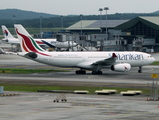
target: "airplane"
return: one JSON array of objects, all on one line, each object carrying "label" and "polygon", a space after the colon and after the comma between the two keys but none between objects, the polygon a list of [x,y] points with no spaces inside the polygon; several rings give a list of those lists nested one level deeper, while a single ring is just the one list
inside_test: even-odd
[{"label": "airplane", "polygon": [[76,45],[78,44],[73,41],[69,42],[70,41],[63,42],[53,41],[50,43],[44,40],[40,40],[47,45],[52,48],[56,47],[57,48],[66,48],[78,46]]},{"label": "airplane", "polygon": [[10,32],[6,27],[7,26],[2,25],[2,27],[1,25],[4,37],[2,40],[2,43],[15,44],[19,44],[19,40],[17,38],[13,37],[13,36]]},{"label": "airplane", "polygon": [[139,68],[138,72],[141,73],[142,71],[142,66],[148,65],[154,62],[155,60],[151,55],[143,52],[136,52],[132,51],[122,52],[118,51],[100,52],[66,52],[68,51],[62,52],[48,52],[41,48],[30,35],[21,24],[15,24],[14,26],[19,39],[22,50],[22,52],[17,53],[17,55],[48,65],[60,67],[72,67],[81,68],[74,73],[79,74],[86,74],[86,70],[91,70],[93,75],[94,74],[102,74],[102,73],[101,69],[105,68],[109,68],[113,71],[120,72],[126,72],[130,71],[131,67],[139,67]]},{"label": "airplane", "polygon": [[[2,42],[10,44],[20,44],[20,41],[12,35],[5,25],[1,25],[4,36],[4,39],[3,37]],[[44,44],[41,40],[43,39],[35,39],[35,40],[38,44],[43,45]],[[45,41],[50,42],[48,43],[54,42],[57,40],[55,39],[45,39]]]},{"label": "airplane", "polygon": [[[74,42],[68,43],[70,42],[59,42],[55,39],[34,39],[39,45],[40,43],[40,47],[41,46],[47,47],[43,45],[48,45],[49,47],[56,48],[64,48],[75,47],[77,44]],[[2,30],[5,38],[3,39],[2,40],[3,43],[13,44],[11,45],[16,44],[20,44],[19,40],[17,38],[13,37],[13,36],[10,32],[5,25],[0,26],[2,27]]]},{"label": "airplane", "polygon": [[4,51],[0,46],[0,54],[17,54],[14,52],[8,52]]}]

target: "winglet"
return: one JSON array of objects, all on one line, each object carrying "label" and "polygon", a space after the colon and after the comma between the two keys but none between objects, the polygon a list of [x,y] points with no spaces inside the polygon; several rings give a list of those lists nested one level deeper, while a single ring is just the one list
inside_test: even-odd
[{"label": "winglet", "polygon": [[112,57],[116,57],[118,56],[114,53],[112,53]]}]

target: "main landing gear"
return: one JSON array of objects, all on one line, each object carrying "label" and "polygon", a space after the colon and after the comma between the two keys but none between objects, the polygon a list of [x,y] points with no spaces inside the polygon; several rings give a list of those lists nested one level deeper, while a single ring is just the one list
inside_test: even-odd
[{"label": "main landing gear", "polygon": [[99,71],[92,71],[92,74],[95,75],[99,75],[103,74],[102,71],[98,70]]},{"label": "main landing gear", "polygon": [[[102,71],[98,70],[97,71],[93,70],[92,73],[94,75],[99,75],[103,74]],[[76,70],[75,73],[78,74],[86,74],[86,71],[82,69],[80,70]]]},{"label": "main landing gear", "polygon": [[82,70],[76,70],[76,72],[74,73],[79,74],[86,74],[86,71],[81,69]]},{"label": "main landing gear", "polygon": [[142,73],[142,67],[140,65],[139,68],[138,73]]}]

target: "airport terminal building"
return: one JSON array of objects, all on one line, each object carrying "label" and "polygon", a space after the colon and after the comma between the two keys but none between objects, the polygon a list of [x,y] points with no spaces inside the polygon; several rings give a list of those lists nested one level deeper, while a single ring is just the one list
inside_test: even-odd
[{"label": "airport terminal building", "polygon": [[84,20],[80,21],[73,25],[67,28],[66,27],[66,31],[69,31],[69,33],[78,35],[75,37],[71,39],[74,40],[81,40],[86,41],[92,43],[92,42],[96,42],[96,46],[101,48],[102,46],[103,50],[107,50],[132,51],[132,50],[148,52],[159,52],[159,17],[136,17],[136,18],[129,20]]},{"label": "airport terminal building", "polygon": [[121,30],[121,34],[120,36],[127,40],[127,44],[129,45],[133,45],[134,47],[138,47],[140,49],[144,50],[145,47],[145,50],[149,50],[147,52],[150,50],[154,51],[159,52],[159,21],[159,17],[137,17],[116,27],[115,29],[117,30]]}]

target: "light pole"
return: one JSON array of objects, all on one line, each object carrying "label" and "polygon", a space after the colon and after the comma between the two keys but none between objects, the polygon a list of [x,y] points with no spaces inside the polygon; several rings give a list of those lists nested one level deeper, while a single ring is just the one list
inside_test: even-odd
[{"label": "light pole", "polygon": [[[15,19],[16,15],[13,15],[14,23],[15,25]],[[17,34],[15,32],[14,30],[14,34]]]},{"label": "light pole", "polygon": [[82,14],[80,14],[81,22],[81,36],[82,34]]},{"label": "light pole", "polygon": [[15,19],[16,15],[13,15],[14,21],[14,25],[15,23]]},{"label": "light pole", "polygon": [[63,28],[63,16],[61,16],[61,28]]},{"label": "light pole", "polygon": [[40,36],[42,39],[42,16],[40,16]]},{"label": "light pole", "polygon": [[107,40],[107,10],[110,10],[108,9],[110,8],[106,7],[103,9],[106,10],[106,42]]},{"label": "light pole", "polygon": [[81,31],[80,40],[82,41],[81,45],[82,44],[81,46],[83,46],[83,42],[82,37],[83,39],[82,34],[82,14],[80,14],[81,22]]},{"label": "light pole", "polygon": [[[102,13],[103,9],[101,8],[99,8],[100,14],[100,27],[102,27]],[[102,33],[102,28],[101,31]]]}]

